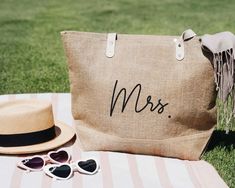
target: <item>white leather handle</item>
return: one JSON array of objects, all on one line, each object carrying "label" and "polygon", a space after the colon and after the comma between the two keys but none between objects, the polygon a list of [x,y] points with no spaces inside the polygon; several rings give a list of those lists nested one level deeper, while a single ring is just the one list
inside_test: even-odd
[{"label": "white leather handle", "polygon": [[183,40],[184,41],[185,41],[192,39],[195,35],[196,37],[196,34],[193,30],[189,29],[187,30],[186,30],[182,33],[181,37]]},{"label": "white leather handle", "polygon": [[108,33],[107,38],[106,54],[107,57],[112,58],[114,56],[115,50],[115,43],[117,38],[117,34],[115,33]]},{"label": "white leather handle", "polygon": [[191,40],[195,35],[196,37],[196,33],[193,30],[189,29],[187,30],[185,30],[182,34],[180,38],[181,39],[174,39],[174,40],[176,47],[176,59],[180,61],[183,60],[185,55],[184,50],[184,41]]},{"label": "white leather handle", "polygon": [[[184,31],[179,39],[174,39],[174,40],[176,47],[176,59],[180,61],[184,59],[184,41],[190,40],[196,35],[194,31],[190,29]],[[105,53],[108,58],[112,58],[114,56],[115,52],[115,45],[117,38],[117,33],[108,33],[107,38],[107,40],[106,53]]]}]

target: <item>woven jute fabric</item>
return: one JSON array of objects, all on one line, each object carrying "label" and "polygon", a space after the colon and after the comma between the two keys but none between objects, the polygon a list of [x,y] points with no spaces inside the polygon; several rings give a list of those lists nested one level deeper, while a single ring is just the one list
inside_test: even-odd
[{"label": "woven jute fabric", "polygon": [[72,113],[75,120],[78,136],[82,144],[84,150],[106,150],[174,157],[183,159],[198,160],[211,135],[216,123],[216,94],[213,73],[213,68],[209,60],[203,55],[198,36],[184,43],[185,51],[185,56],[182,61],[178,61],[175,57],[175,46],[174,39],[177,36],[164,36],[130,35],[118,34],[115,46],[115,53],[112,58],[108,58],[105,54],[107,42],[107,34],[67,31],[61,33],[67,58],[68,60],[72,99]]}]

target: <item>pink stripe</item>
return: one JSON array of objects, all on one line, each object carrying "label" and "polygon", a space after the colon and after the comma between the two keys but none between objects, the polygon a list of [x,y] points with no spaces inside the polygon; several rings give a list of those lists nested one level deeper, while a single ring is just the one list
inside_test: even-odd
[{"label": "pink stripe", "polygon": [[160,184],[161,184],[163,188],[173,188],[173,186],[170,181],[166,168],[165,163],[163,159],[164,158],[159,157],[155,157],[155,161],[158,177],[159,175]]},{"label": "pink stripe", "polygon": [[[72,182],[72,187],[75,188],[82,188],[83,186],[83,182],[82,175],[78,173],[75,172],[74,175]],[[78,145],[75,143],[77,143],[76,140],[73,146],[73,156],[77,156],[75,157],[78,158],[76,157],[81,158],[81,155],[79,151]]]},{"label": "pink stripe", "polygon": [[137,164],[136,160],[136,156],[132,154],[126,154],[128,160],[130,171],[130,172],[132,179],[133,184],[135,188],[141,188],[145,187],[143,185],[143,183],[138,172]]},{"label": "pink stripe", "polygon": [[52,104],[53,108],[53,112],[55,119],[57,119],[58,111],[58,99],[59,97],[57,93],[53,93],[51,96]]},{"label": "pink stripe", "polygon": [[[56,94],[51,94],[51,99],[53,110],[53,114],[56,120],[57,111],[57,107],[58,99]],[[49,188],[52,186],[52,178],[51,178],[48,176],[44,174],[42,180],[42,182],[41,187],[44,188],[46,187]]]},{"label": "pink stripe", "polygon": [[201,164],[201,161],[197,162],[194,162],[194,165],[192,165],[192,170],[193,168],[194,173],[199,180],[200,178],[200,181],[203,186],[203,188],[210,188],[211,186],[209,181],[207,177],[207,173],[208,173],[205,167],[204,168],[204,164]]},{"label": "pink stripe", "polygon": [[[12,181],[11,182],[10,187],[15,188],[15,187],[19,187],[19,185],[21,185],[22,178],[23,174],[23,170],[20,169],[16,166],[15,166],[12,177]],[[8,101],[15,100],[16,96],[14,95],[8,95]],[[18,156],[17,159],[17,163],[18,161],[19,160],[21,160],[19,159],[23,157]]]},{"label": "pink stripe", "polygon": [[102,175],[103,183],[103,187],[106,188],[112,188],[113,186],[112,172],[111,170],[108,154],[108,152],[100,152],[100,163]]},{"label": "pink stripe", "polygon": [[[23,170],[19,168],[15,165],[15,169],[14,169],[11,181],[10,187],[13,188],[20,187],[22,179],[23,174]],[[23,156],[17,156],[17,161],[16,163],[25,157]]]},{"label": "pink stripe", "polygon": [[[82,188],[83,186],[83,181],[82,177],[79,173],[75,173],[73,178],[72,187],[75,188],[79,188],[77,187]],[[73,157],[76,157],[76,161],[78,159],[81,159],[81,150],[79,146],[79,141],[77,137],[73,146],[72,145]],[[75,128],[75,123],[73,119],[73,127]],[[73,118],[71,115],[72,120]]]},{"label": "pink stripe", "polygon": [[8,101],[15,100],[16,96],[17,95],[11,95],[13,94],[9,95],[8,96]]},{"label": "pink stripe", "polygon": [[225,184],[217,173],[215,169],[209,164],[204,161],[200,161],[200,164],[196,164],[193,166],[194,172],[196,172],[198,177],[202,183],[203,184],[203,188],[211,188],[209,187],[218,188],[227,188],[229,187]]},{"label": "pink stripe", "polygon": [[[79,146],[79,141],[77,136],[76,139],[73,145],[72,145],[73,161],[80,160],[81,158],[81,150]],[[72,181],[72,187],[74,188],[78,188],[76,187],[82,188],[83,186],[83,180],[82,176],[78,173],[75,173]],[[68,98],[70,99],[66,102],[69,102],[70,103],[69,107],[68,111],[69,109],[68,113],[70,113],[70,117],[72,120],[72,125],[75,130],[76,130],[76,125],[72,115],[71,108],[71,98]]]},{"label": "pink stripe", "polygon": [[37,99],[37,94],[30,94],[30,99]]},{"label": "pink stripe", "polygon": [[[207,174],[208,178],[211,177],[210,179],[211,184],[214,184],[214,187],[223,188],[228,188],[228,186],[227,185],[219,175],[214,167],[210,164],[205,161],[201,161],[204,163],[205,167],[207,167],[208,171],[207,169],[208,173]],[[210,175],[212,176],[209,176]]]},{"label": "pink stripe", "polygon": [[183,163],[184,163],[189,175],[190,179],[193,184],[195,188],[202,187],[202,186],[198,180],[192,168],[193,163],[188,161],[183,161]]}]

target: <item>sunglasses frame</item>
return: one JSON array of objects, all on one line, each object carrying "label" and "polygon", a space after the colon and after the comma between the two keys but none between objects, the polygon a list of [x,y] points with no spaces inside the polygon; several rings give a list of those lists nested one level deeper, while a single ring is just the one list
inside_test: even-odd
[{"label": "sunglasses frame", "polygon": [[[23,169],[28,171],[29,172],[35,171],[39,171],[43,170],[44,166],[48,163],[50,162],[54,164],[63,164],[67,163],[71,160],[71,156],[67,150],[63,148],[61,148],[55,151],[51,151],[49,152],[45,155],[35,155],[31,157],[28,157],[24,158],[17,163],[17,166]],[[37,157],[40,158],[43,160],[43,164],[41,168],[37,169],[31,168],[25,165],[22,161],[25,160],[29,160]],[[63,162],[64,163],[60,162],[59,162],[51,158],[50,155],[53,153],[57,153],[61,151],[65,151],[68,155],[68,157],[67,161]]]},{"label": "sunglasses frame", "polygon": [[[34,155],[34,156],[26,158],[24,158],[20,161],[18,162],[17,166],[22,169],[26,170],[27,172],[34,171],[41,171],[46,164],[46,161],[45,160],[42,156],[38,155]],[[43,162],[43,164],[41,168],[37,169],[31,168],[27,166],[23,163],[23,160],[29,160],[35,158],[37,158],[35,157],[41,158]]]},{"label": "sunglasses frame", "polygon": [[[99,164],[96,159],[92,158],[92,159],[90,157],[89,159],[83,160],[77,160],[74,164],[76,165],[76,169],[74,170],[76,170],[80,173],[90,175],[92,175],[98,172],[99,168]],[[87,171],[81,168],[78,164],[80,162],[89,161],[87,160],[94,160],[96,164],[96,169],[92,172]]]},{"label": "sunglasses frame", "polygon": [[[96,164],[96,168],[93,172],[89,172],[83,169],[78,166],[78,162],[90,160],[91,159],[83,160],[77,160],[77,161],[70,164],[69,163],[57,164],[50,164],[43,167],[43,172],[44,170],[45,174],[54,179],[59,180],[68,180],[72,176],[75,171],[79,171],[78,172],[83,174],[92,175],[97,173],[99,169],[100,168],[98,163],[97,160],[92,158],[92,160],[94,160]],[[70,167],[71,171],[68,177],[65,178],[59,177],[53,174],[49,169],[53,167],[59,167],[64,165],[66,165]]]},{"label": "sunglasses frame", "polygon": [[[44,173],[55,180],[55,179],[58,180],[67,180],[72,177],[74,170],[73,172],[73,167],[72,165],[68,163],[63,163],[65,164],[50,164],[43,167],[43,169]],[[50,168],[64,166],[62,165],[66,165],[69,166],[71,170],[69,176],[65,178],[59,177],[55,175],[49,170]]]}]

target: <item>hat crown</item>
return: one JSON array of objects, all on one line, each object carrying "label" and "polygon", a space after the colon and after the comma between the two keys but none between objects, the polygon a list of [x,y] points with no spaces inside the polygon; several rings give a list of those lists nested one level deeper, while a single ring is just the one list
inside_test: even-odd
[{"label": "hat crown", "polygon": [[52,105],[50,102],[41,100],[35,100],[32,99],[28,100],[15,100],[7,102],[0,103],[0,135],[17,134],[28,133],[40,131],[48,129],[54,126],[54,120],[53,116]]}]

